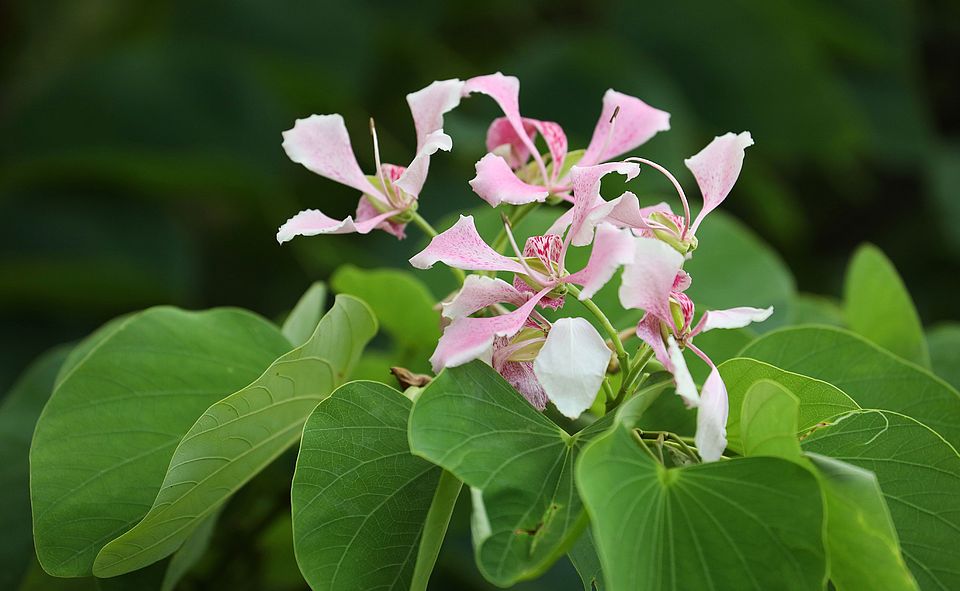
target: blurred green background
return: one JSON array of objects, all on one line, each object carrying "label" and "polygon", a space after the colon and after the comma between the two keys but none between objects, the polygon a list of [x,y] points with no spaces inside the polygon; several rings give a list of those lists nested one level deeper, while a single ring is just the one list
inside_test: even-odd
[{"label": "blurred green background", "polygon": [[[866,240],[881,246],[902,273],[926,325],[955,317],[955,294],[960,284],[960,84],[960,3],[953,0],[789,0],[655,3],[491,0],[487,2],[311,2],[234,0],[146,2],[111,0],[11,0],[0,5],[0,217],[6,226],[0,237],[0,392],[5,390],[30,360],[51,346],[80,338],[113,316],[163,302],[196,309],[227,304],[248,307],[272,318],[285,311],[308,285],[348,261],[362,267],[404,265],[420,238],[399,244],[387,234],[300,239],[279,247],[274,237],[277,226],[304,207],[320,207],[335,217],[353,212],[356,192],[320,178],[285,159],[279,133],[309,113],[343,113],[363,169],[373,169],[366,120],[376,117],[384,160],[406,164],[416,142],[404,95],[439,79],[501,71],[521,77],[523,114],[562,123],[574,148],[586,145],[608,86],[672,112],[673,129],[643,146],[643,153],[673,169],[689,185],[682,160],[725,131],[751,130],[754,138],[740,182],[724,208],[744,221],[787,260],[801,291],[839,295],[844,268],[855,246]],[[447,118],[455,151],[436,157],[419,209],[431,221],[480,202],[466,185],[483,150],[485,127],[497,113],[490,100],[477,97]],[[476,578],[468,553],[446,571]]]}]

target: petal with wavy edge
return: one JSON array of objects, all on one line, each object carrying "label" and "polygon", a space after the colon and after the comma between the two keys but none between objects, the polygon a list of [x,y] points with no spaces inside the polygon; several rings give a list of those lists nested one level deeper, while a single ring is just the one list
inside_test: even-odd
[{"label": "petal with wavy edge", "polygon": [[635,252],[633,262],[625,266],[619,291],[620,302],[627,309],[638,308],[656,316],[672,327],[673,322],[669,306],[670,293],[674,284],[674,280],[684,261],[684,257],[670,246],[654,238],[641,237],[635,240]]},{"label": "petal with wavy edge", "polygon": [[486,355],[492,349],[494,338],[498,336],[511,337],[522,328],[538,302],[550,289],[544,289],[521,306],[509,313],[492,317],[459,317],[446,327],[430,360],[434,372],[438,372],[445,367],[455,367]]},{"label": "petal with wavy edge", "polygon": [[422,251],[409,260],[410,264],[416,268],[425,269],[432,267],[435,263],[440,262],[452,267],[467,270],[489,270],[525,273],[523,266],[519,263],[498,253],[483,241],[476,229],[473,217],[461,215],[458,221],[454,226],[432,238],[430,244]]},{"label": "petal with wavy edge", "polygon": [[580,296],[581,300],[591,297],[610,280],[620,266],[631,263],[635,254],[634,241],[638,239],[633,236],[629,230],[619,229],[607,224],[601,224],[597,229],[596,235],[587,265],[581,270],[565,278],[565,282],[578,284],[583,286]]},{"label": "petal with wavy edge", "polygon": [[[639,99],[610,89],[604,94],[602,111],[587,149],[581,161],[584,166],[605,162],[634,149],[649,140],[657,133],[670,129],[670,114],[650,106]],[[616,108],[619,107],[615,121],[610,123]]]},{"label": "petal with wavy edge", "polygon": [[[511,169],[518,169],[526,163],[530,156],[529,149],[516,133],[511,122],[505,117],[500,117],[493,120],[488,129],[486,137],[486,147],[488,152],[493,152],[504,157]],[[528,119],[523,119],[526,136],[533,142],[537,130]],[[504,145],[508,148],[507,153],[502,153]]]},{"label": "petal with wavy edge", "polygon": [[442,304],[442,316],[452,319],[468,316],[488,306],[499,303],[508,303],[521,306],[526,300],[528,296],[520,292],[511,284],[500,279],[472,274],[467,277],[462,287],[451,301]]},{"label": "petal with wavy edge", "polygon": [[583,246],[589,244],[593,238],[593,226],[586,223],[590,212],[602,199],[600,195],[601,178],[606,175],[614,172],[624,175],[628,181],[634,178],[640,171],[639,165],[631,162],[615,162],[585,167],[576,166],[572,167],[570,174],[572,182],[574,198],[574,205],[568,239],[574,246]]},{"label": "petal with wavy edge", "polygon": [[542,162],[539,154],[532,140],[527,134],[524,128],[524,122],[519,109],[519,99],[520,83],[518,78],[497,73],[475,77],[467,80],[463,89],[463,94],[466,95],[479,92],[492,98],[500,107],[515,132],[517,137],[538,162]]},{"label": "petal with wavy edge", "polygon": [[553,180],[556,180],[565,159],[568,149],[568,141],[564,131],[558,123],[550,121],[532,120],[526,120],[531,121],[547,145],[552,161],[553,170],[552,174]]},{"label": "petal with wavy edge", "polygon": [[414,122],[417,138],[417,150],[418,154],[422,151],[431,134],[443,129],[443,116],[458,106],[462,97],[465,83],[457,78],[433,82],[423,89],[407,95],[407,100]]},{"label": "petal with wavy edge", "polygon": [[741,171],[745,149],[754,143],[750,132],[743,132],[739,134],[727,133],[714,139],[700,152],[684,161],[695,177],[703,197],[703,207],[691,226],[691,231],[695,232],[704,217],[722,203],[732,189]]},{"label": "petal with wavy edge", "polygon": [[440,129],[428,135],[412,162],[394,183],[398,187],[414,197],[418,197],[426,180],[429,169],[430,157],[439,150],[450,151],[452,147],[452,139]]},{"label": "petal with wavy edge", "polygon": [[714,310],[705,312],[703,316],[692,333],[694,335],[714,329],[732,329],[741,328],[755,322],[762,322],[769,318],[774,311],[773,307],[764,308],[744,307],[738,307],[722,310]]},{"label": "petal with wavy edge", "polygon": [[545,201],[549,192],[543,187],[528,184],[518,178],[505,159],[497,154],[489,153],[476,163],[476,176],[469,183],[474,192],[492,206],[495,207],[504,202],[515,205]]},{"label": "petal with wavy edge", "polygon": [[297,119],[293,128],[282,133],[283,139],[282,147],[293,162],[300,164],[316,174],[354,188],[365,194],[373,196],[386,203],[387,199],[380,190],[371,184],[357,163],[343,119],[338,113],[331,115],[315,115],[302,119]]},{"label": "petal with wavy edge", "polygon": [[351,216],[341,221],[330,217],[317,210],[313,209],[302,211],[291,218],[278,229],[277,240],[281,244],[290,240],[296,236],[311,236],[323,234],[338,234],[357,233],[364,234],[368,233],[393,216],[398,214],[401,210],[393,210],[360,222],[355,222]]},{"label": "petal with wavy edge", "polygon": [[718,461],[727,445],[726,432],[726,425],[728,417],[728,398],[726,388],[716,367],[711,364],[712,369],[703,386],[698,411],[695,438],[695,444],[702,459],[706,462]]},{"label": "petal with wavy edge", "polygon": [[558,319],[553,325],[541,350],[534,361],[534,372],[542,385],[548,397],[562,414],[570,418],[576,418],[592,405],[604,379],[611,354],[602,337],[589,321],[579,317]]}]

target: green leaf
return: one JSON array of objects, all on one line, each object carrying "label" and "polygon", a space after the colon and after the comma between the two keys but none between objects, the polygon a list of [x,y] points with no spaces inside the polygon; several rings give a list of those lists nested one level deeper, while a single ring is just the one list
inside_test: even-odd
[{"label": "green leaf", "polygon": [[834,385],[864,408],[893,410],[912,417],[933,429],[954,445],[960,444],[960,394],[948,384],[922,368],[899,357],[848,331],[829,327],[799,327],[781,330],[764,336],[747,346],[741,355],[764,361],[786,370],[822,380]]},{"label": "green leaf", "polygon": [[91,336],[95,346],[80,345],[84,357],[72,358],[70,370],[60,375],[53,394],[38,421],[31,448],[31,492],[35,541],[38,558],[46,571],[57,576],[85,576],[91,574],[94,559],[102,546],[140,520],[146,513],[161,484],[176,445],[206,407],[255,379],[271,361],[290,347],[286,339],[272,324],[253,314],[233,309],[220,309],[198,313],[163,307],[140,312]]},{"label": "green leaf", "polygon": [[758,332],[766,332],[786,324],[791,317],[795,291],[795,284],[792,274],[774,250],[764,243],[743,223],[721,211],[711,213],[696,234],[701,246],[684,267],[695,279],[687,293],[702,310],[727,308],[741,306],[774,307],[775,311],[771,319],[750,327]]},{"label": "green leaf", "polygon": [[[441,479],[442,469],[410,454],[405,430],[412,403],[396,390],[375,382],[351,382],[338,389],[311,414],[305,426],[291,492],[295,552],[300,569],[312,589],[319,590],[409,589],[416,570],[422,578],[428,565],[420,565],[417,549],[435,545],[443,533],[434,529],[426,534],[425,527]],[[431,519],[433,528],[445,527],[445,519]],[[430,543],[421,541],[429,535]]]},{"label": "green leaf", "polygon": [[602,567],[591,527],[587,528],[567,553],[570,560],[581,579],[585,591],[603,591],[605,588],[603,580]]},{"label": "green leaf", "polygon": [[741,429],[744,456],[770,456],[799,462],[802,455],[798,438],[798,413],[800,404],[798,398],[778,383],[770,380],[760,380],[751,385],[743,400],[741,415]]},{"label": "green leaf", "polygon": [[169,562],[162,582],[161,591],[173,591],[179,582],[199,561],[209,547],[220,512],[217,511],[207,517],[194,529],[192,533],[178,550],[174,553]]},{"label": "green leaf", "polygon": [[892,263],[877,247],[866,243],[860,247],[855,254],[846,275],[844,290],[844,313],[848,326],[855,332],[903,358],[929,368],[930,360],[922,324],[908,291]]},{"label": "green leaf", "polygon": [[302,296],[283,322],[281,331],[294,347],[298,347],[307,341],[314,332],[324,313],[326,305],[326,285],[322,282],[314,282]]},{"label": "green leaf", "polygon": [[800,293],[795,296],[793,304],[793,313],[790,324],[800,325],[805,324],[816,324],[836,326],[844,326],[845,322],[843,310],[839,301],[828,297],[812,294]]},{"label": "green leaf", "polygon": [[928,332],[926,337],[929,347],[932,368],[935,374],[939,376],[956,388],[960,388],[960,324],[954,323],[949,323],[935,327]]},{"label": "green leaf", "polygon": [[413,591],[425,591],[442,546],[450,520],[462,487],[462,482],[449,472],[443,471],[424,523],[423,535],[420,540],[417,556],[417,560],[409,589]]},{"label": "green leaf", "polygon": [[335,376],[347,373],[342,365],[334,366],[326,355],[332,355],[331,345],[341,347],[335,354],[340,363],[352,363],[376,332],[376,320],[363,302],[350,296],[338,296],[332,309],[322,319],[306,343],[281,357],[250,385],[210,406],[186,434],[174,453],[159,492],[150,510],[140,523],[105,546],[96,558],[93,570],[97,577],[110,577],[140,569],[176,551],[196,528],[237,490],[299,439],[304,423],[317,404],[331,393],[339,382]]},{"label": "green leaf", "polygon": [[876,476],[870,471],[821,455],[809,454],[807,458],[817,470],[827,508],[827,547],[829,552],[831,580],[837,591],[910,591],[918,588],[902,557],[898,537]]},{"label": "green leaf", "polygon": [[15,589],[25,575],[34,554],[32,525],[30,517],[29,456],[30,441],[38,418],[52,391],[56,375],[70,350],[70,346],[62,346],[49,351],[37,359],[25,370],[2,400],[0,407],[0,483],[0,529],[3,533],[3,542],[0,546],[0,589]]},{"label": "green leaf", "polygon": [[[956,543],[960,532],[960,457],[955,449],[935,432],[912,418],[890,411],[862,410],[842,417],[825,427],[815,431],[801,443],[804,450],[847,462],[875,474],[899,536],[903,556],[922,590],[960,589],[960,546]],[[864,562],[861,568],[869,568],[873,565]]]},{"label": "green leaf", "polygon": [[823,543],[823,509],[816,479],[809,471],[789,461],[766,457],[746,458],[668,469],[654,461],[630,429],[620,426],[587,446],[577,464],[577,485],[591,518],[595,538],[598,543],[605,581],[609,588],[638,590],[689,589],[739,590],[743,589],[822,590],[826,581],[826,558]]},{"label": "green leaf", "polygon": [[440,315],[435,308],[436,300],[427,287],[412,273],[394,269],[361,269],[351,265],[347,265],[338,269],[330,283],[337,292],[350,294],[362,299],[369,304],[397,349],[397,362],[406,365],[417,363],[423,365],[439,339]]},{"label": "green leaf", "polygon": [[728,447],[741,454],[744,448],[741,439],[741,410],[748,391],[752,385],[762,380],[773,381],[797,397],[799,404],[799,415],[797,421],[798,433],[803,433],[815,427],[820,422],[850,411],[860,409],[859,405],[846,394],[835,386],[826,382],[787,371],[778,367],[752,359],[744,358],[737,358],[726,361],[718,367],[727,389],[730,413],[727,424]]},{"label": "green leaf", "polygon": [[409,433],[411,451],[448,470],[474,489],[474,532],[476,561],[482,574],[496,585],[507,586],[539,575],[567,550],[581,530],[584,523],[581,504],[574,488],[572,473],[573,462],[583,435],[569,435],[536,410],[490,367],[478,361],[462,366],[445,369],[420,395],[410,416]]}]

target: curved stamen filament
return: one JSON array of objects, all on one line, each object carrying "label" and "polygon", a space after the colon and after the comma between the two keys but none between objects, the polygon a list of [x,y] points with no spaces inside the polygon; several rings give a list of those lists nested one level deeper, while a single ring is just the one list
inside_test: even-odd
[{"label": "curved stamen filament", "polygon": [[649,166],[657,170],[669,179],[675,188],[681,200],[683,206],[685,219],[684,226],[681,233],[680,240],[685,239],[687,231],[689,230],[691,222],[691,216],[688,201],[682,187],[676,178],[666,169],[660,165],[650,160],[640,157],[628,157],[626,161],[635,161]]},{"label": "curved stamen filament", "polygon": [[379,180],[380,180],[383,192],[386,197],[389,204],[396,208],[403,208],[403,205],[398,203],[399,199],[394,198],[386,181],[380,156],[379,149],[378,138],[373,117],[370,117],[370,129],[372,137],[374,151],[375,163]]},{"label": "curved stamen filament", "polygon": [[512,233],[510,221],[506,214],[501,214],[507,238],[519,262],[524,269],[526,274],[545,287],[554,283],[553,279],[538,272],[533,270],[526,261]]},{"label": "curved stamen filament", "polygon": [[620,106],[618,104],[614,110],[609,120],[610,125],[607,132],[604,142],[599,153],[601,157],[606,151],[610,144],[615,127],[616,124],[616,120],[620,110]]}]

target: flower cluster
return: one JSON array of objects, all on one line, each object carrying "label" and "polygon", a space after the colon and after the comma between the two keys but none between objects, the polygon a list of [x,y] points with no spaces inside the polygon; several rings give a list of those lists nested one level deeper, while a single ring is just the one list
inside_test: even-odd
[{"label": "flower cluster", "polygon": [[[406,223],[415,221],[433,235],[428,246],[409,260],[415,268],[426,269],[438,263],[469,272],[458,291],[441,306],[445,329],[430,360],[435,372],[482,358],[541,411],[550,400],[562,414],[575,419],[592,405],[606,383],[611,366],[623,373],[623,388],[628,386],[626,373],[651,356],[639,354],[631,361],[616,330],[590,298],[623,268],[619,297],[622,307],[645,311],[634,332],[675,380],[676,390],[688,407],[698,407],[696,445],[703,460],[718,460],[726,445],[727,394],[716,366],[693,342],[698,334],[717,328],[736,328],[767,319],[773,309],[741,308],[705,311],[695,323],[695,305],[685,293],[692,279],[682,268],[698,247],[696,233],[705,216],[722,204],[739,176],[746,148],[754,143],[748,132],[721,135],[685,162],[702,193],[703,207],[694,219],[681,183],[663,166],[638,156],[616,160],[669,127],[669,114],[633,97],[609,89],[604,96],[599,120],[586,150],[569,151],[565,132],[558,123],[522,117],[519,106],[519,80],[499,73],[470,79],[439,81],[407,97],[417,135],[417,152],[407,168],[381,163],[372,126],[377,173],[365,177],[356,161],[340,115],[313,115],[284,133],[283,146],[290,158],[316,173],[361,191],[356,217],[336,220],[315,209],[298,213],[280,228],[277,239],[283,243],[294,236],[383,230],[403,239]],[[475,193],[491,206],[535,207],[542,203],[565,207],[545,234],[528,238],[521,250],[511,234],[509,217],[505,215],[505,240],[491,246],[479,235],[472,216],[465,216],[439,235],[415,212],[433,154],[451,150],[453,141],[443,130],[443,116],[472,93],[492,97],[504,114],[490,124],[486,139],[488,153],[476,163],[476,176],[469,183]],[[644,206],[630,190],[609,201],[601,195],[601,179],[614,172],[632,180],[646,166],[666,176],[675,188],[684,211],[675,214],[667,203]],[[569,295],[579,299],[607,333],[606,340],[592,323],[577,315],[550,321],[541,310],[562,310]],[[710,366],[710,373],[699,392],[686,364],[683,351],[687,349]],[[569,247],[590,246],[590,258],[582,269],[567,269]],[[512,282],[497,277],[512,275]],[[510,244],[510,255],[501,251]]]}]

